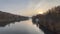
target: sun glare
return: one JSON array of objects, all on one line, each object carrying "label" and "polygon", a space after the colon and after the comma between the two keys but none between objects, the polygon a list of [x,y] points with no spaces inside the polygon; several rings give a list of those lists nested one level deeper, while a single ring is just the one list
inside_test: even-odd
[{"label": "sun glare", "polygon": [[46,10],[41,9],[37,9],[37,13],[40,14],[44,14],[44,11]]},{"label": "sun glare", "polygon": [[39,14],[43,14],[43,12],[38,12]]}]

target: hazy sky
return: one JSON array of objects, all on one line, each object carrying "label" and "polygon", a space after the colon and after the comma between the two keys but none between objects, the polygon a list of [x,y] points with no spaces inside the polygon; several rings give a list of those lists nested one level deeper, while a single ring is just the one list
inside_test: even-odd
[{"label": "hazy sky", "polygon": [[10,13],[22,15],[29,16],[34,15],[39,13],[37,12],[44,12],[48,10],[46,9],[49,9],[55,6],[56,6],[60,5],[60,0],[0,0],[0,10],[5,12],[9,12]]}]

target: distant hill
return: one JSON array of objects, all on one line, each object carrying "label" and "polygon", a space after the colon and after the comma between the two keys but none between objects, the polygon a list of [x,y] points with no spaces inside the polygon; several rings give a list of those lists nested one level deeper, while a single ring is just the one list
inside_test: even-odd
[{"label": "distant hill", "polygon": [[11,23],[16,22],[27,20],[30,18],[26,16],[16,15],[12,14],[0,11],[0,26],[4,26]]}]

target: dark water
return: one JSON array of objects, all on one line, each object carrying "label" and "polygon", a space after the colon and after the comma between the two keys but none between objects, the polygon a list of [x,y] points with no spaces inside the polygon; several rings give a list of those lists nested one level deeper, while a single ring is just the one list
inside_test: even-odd
[{"label": "dark water", "polygon": [[0,27],[0,34],[45,34],[35,25],[33,25],[31,19],[30,20],[18,22],[13,23],[9,24],[4,27]]}]

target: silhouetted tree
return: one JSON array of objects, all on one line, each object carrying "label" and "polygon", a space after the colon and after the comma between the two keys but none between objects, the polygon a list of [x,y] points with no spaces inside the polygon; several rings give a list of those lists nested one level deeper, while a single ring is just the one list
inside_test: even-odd
[{"label": "silhouetted tree", "polygon": [[39,20],[40,20],[38,24],[40,29],[42,29],[43,30],[45,34],[60,34],[60,6],[56,6],[58,7],[55,7],[51,9],[50,9],[45,13],[47,14],[41,14],[43,15],[40,14],[36,16],[35,17],[35,18],[33,16],[32,21],[36,24],[33,19],[37,19],[36,18],[37,16]]}]

